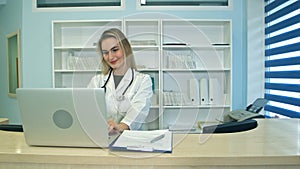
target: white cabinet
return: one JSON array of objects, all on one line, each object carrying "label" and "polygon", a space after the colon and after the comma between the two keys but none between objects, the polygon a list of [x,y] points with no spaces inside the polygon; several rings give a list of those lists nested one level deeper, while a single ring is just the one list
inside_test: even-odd
[{"label": "white cabinet", "polygon": [[193,20],[186,21],[170,20],[164,20],[162,23],[162,54],[161,58],[162,62],[161,72],[162,98],[162,110],[160,121],[160,128],[166,128],[170,127],[176,130],[189,128],[198,130],[198,124],[202,124],[214,122],[218,120],[222,120],[222,114],[230,110],[231,100],[231,21],[215,21]]},{"label": "white cabinet", "polygon": [[194,128],[199,132],[198,124],[215,122],[220,119],[223,113],[231,110],[231,63],[232,53],[231,38],[232,36],[230,20],[182,20],[152,19],[138,20],[130,19],[132,20],[103,21],[105,20],[91,21],[53,21],[53,86],[58,88],[63,87],[86,87],[91,77],[100,72],[100,58],[96,50],[96,44],[103,31],[109,28],[115,27],[121,29],[125,34],[131,43],[133,49],[138,70],[151,76],[153,83],[153,92],[152,105],[145,129],[169,128],[175,129]]}]

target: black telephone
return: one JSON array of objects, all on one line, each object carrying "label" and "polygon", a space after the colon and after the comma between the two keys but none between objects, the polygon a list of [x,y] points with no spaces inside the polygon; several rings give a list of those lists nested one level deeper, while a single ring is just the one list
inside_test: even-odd
[{"label": "black telephone", "polygon": [[257,98],[253,103],[248,106],[247,106],[246,110],[235,110],[225,114],[224,117],[224,122],[231,122],[235,121],[239,122],[250,119],[255,118],[264,118],[264,116],[260,114],[259,113],[266,104],[267,104],[268,100],[267,100],[263,98]]}]

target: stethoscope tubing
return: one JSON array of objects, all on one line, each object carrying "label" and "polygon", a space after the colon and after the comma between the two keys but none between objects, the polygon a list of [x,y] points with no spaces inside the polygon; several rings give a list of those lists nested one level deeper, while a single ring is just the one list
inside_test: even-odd
[{"label": "stethoscope tubing", "polygon": [[[127,91],[132,84],[134,79],[134,72],[132,68],[131,67],[132,76],[131,80],[127,87],[126,88],[123,92],[121,96],[117,97],[117,100],[120,101],[124,100],[124,97],[126,96],[124,96]],[[105,93],[106,91],[106,86],[110,78],[112,73],[112,69],[111,68],[107,79],[104,84],[101,88],[104,88]]]}]

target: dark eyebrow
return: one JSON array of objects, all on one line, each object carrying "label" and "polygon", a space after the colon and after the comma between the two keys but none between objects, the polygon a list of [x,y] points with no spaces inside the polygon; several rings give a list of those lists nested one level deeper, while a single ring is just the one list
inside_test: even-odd
[{"label": "dark eyebrow", "polygon": [[106,51],[106,52],[116,48],[119,48],[119,46],[113,46],[111,49],[107,50],[103,49],[102,51]]},{"label": "dark eyebrow", "polygon": [[119,48],[119,46],[113,46],[110,50],[117,48]]}]

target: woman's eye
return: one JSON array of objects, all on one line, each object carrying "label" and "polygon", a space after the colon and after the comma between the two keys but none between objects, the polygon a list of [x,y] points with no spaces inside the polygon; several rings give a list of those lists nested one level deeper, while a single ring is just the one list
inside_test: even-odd
[{"label": "woman's eye", "polygon": [[116,48],[112,49],[113,52],[117,52],[119,49],[120,48]]}]

